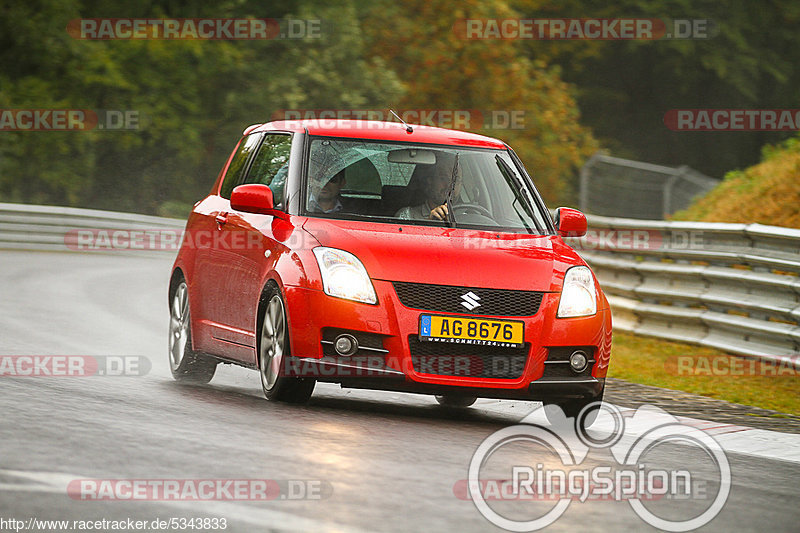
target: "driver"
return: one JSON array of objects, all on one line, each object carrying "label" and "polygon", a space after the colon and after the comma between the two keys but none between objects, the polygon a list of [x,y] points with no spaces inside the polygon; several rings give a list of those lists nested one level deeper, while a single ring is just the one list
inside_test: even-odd
[{"label": "driver", "polygon": [[[395,217],[408,220],[414,219],[421,220],[426,219],[444,221],[448,220],[448,211],[446,203],[446,198],[452,179],[453,167],[455,163],[455,157],[450,154],[446,154],[446,158],[442,156],[422,184],[426,199],[421,205],[404,207],[397,211]],[[451,200],[455,199],[460,193],[462,178],[460,164],[456,169],[457,176]]]}]

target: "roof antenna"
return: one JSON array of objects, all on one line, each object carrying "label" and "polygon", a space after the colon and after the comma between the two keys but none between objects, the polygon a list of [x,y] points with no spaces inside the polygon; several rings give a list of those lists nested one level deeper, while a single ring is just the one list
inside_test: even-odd
[{"label": "roof antenna", "polygon": [[413,133],[413,128],[407,123],[396,113],[391,109],[388,110],[401,122],[405,125],[405,128],[408,133]]}]

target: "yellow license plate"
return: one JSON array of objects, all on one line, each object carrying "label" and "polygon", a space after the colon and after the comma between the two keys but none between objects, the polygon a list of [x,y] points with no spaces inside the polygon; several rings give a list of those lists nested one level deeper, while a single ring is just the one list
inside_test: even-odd
[{"label": "yellow license plate", "polygon": [[522,347],[524,343],[524,322],[447,316],[421,315],[419,337],[421,341],[458,343],[465,344],[507,347]]}]

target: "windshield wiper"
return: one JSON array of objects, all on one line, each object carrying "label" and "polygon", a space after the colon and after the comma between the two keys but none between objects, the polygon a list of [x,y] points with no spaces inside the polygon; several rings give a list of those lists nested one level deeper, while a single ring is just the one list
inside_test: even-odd
[{"label": "windshield wiper", "polygon": [[516,213],[526,230],[529,234],[533,234],[533,232],[528,224],[524,219],[521,212],[519,210],[515,205],[519,202],[519,198],[515,197],[514,201],[512,202],[512,206]]},{"label": "windshield wiper", "polygon": [[[524,195],[528,192],[523,181],[503,159],[499,154],[495,154],[495,158],[500,169],[503,174],[508,176],[516,182],[520,190]],[[519,211],[512,203],[512,206],[525,227],[530,233],[530,228],[524,220],[521,213]],[[532,216],[532,218],[538,232],[541,234],[545,233],[541,227],[536,217]],[[527,197],[529,207],[533,207],[532,199]],[[515,204],[520,198],[515,194]]]},{"label": "windshield wiper", "polygon": [[455,153],[455,160],[452,172],[451,180],[447,195],[445,199],[445,204],[447,208],[447,222],[450,227],[455,227],[455,215],[452,208],[451,198],[457,182],[458,173],[459,154]]}]

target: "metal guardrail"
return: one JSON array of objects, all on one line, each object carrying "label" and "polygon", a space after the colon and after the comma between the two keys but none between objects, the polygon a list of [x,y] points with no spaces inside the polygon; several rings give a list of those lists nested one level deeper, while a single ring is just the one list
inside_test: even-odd
[{"label": "metal guardrail", "polygon": [[615,329],[665,339],[714,347],[727,352],[773,360],[790,360],[800,352],[800,230],[754,224],[733,224],[653,221],[589,216],[589,234],[581,239],[567,239],[593,268],[607,295],[612,308]]},{"label": "metal guardrail", "polygon": [[[77,232],[83,230],[90,232],[98,230],[139,230],[151,232],[164,231],[179,234],[185,226],[186,222],[182,220],[135,214],[76,208],[0,203],[0,249],[11,249],[53,251],[73,251],[78,249]],[[176,252],[174,249],[146,246],[147,251],[162,253],[166,251]],[[121,247],[110,248],[118,252]],[[125,239],[131,239],[128,234]]]},{"label": "metal guardrail", "polygon": [[[653,221],[589,216],[589,234],[581,239],[567,239],[594,269],[611,303],[615,329],[665,339],[714,347],[733,353],[775,360],[787,359],[800,351],[800,230],[752,224],[727,224]],[[117,229],[173,232],[180,235],[186,221],[151,216],[84,209],[0,203],[0,249],[71,251],[76,249],[71,238],[77,230],[110,230]],[[157,247],[148,249],[160,254]],[[174,253],[175,247],[163,250]]]}]

